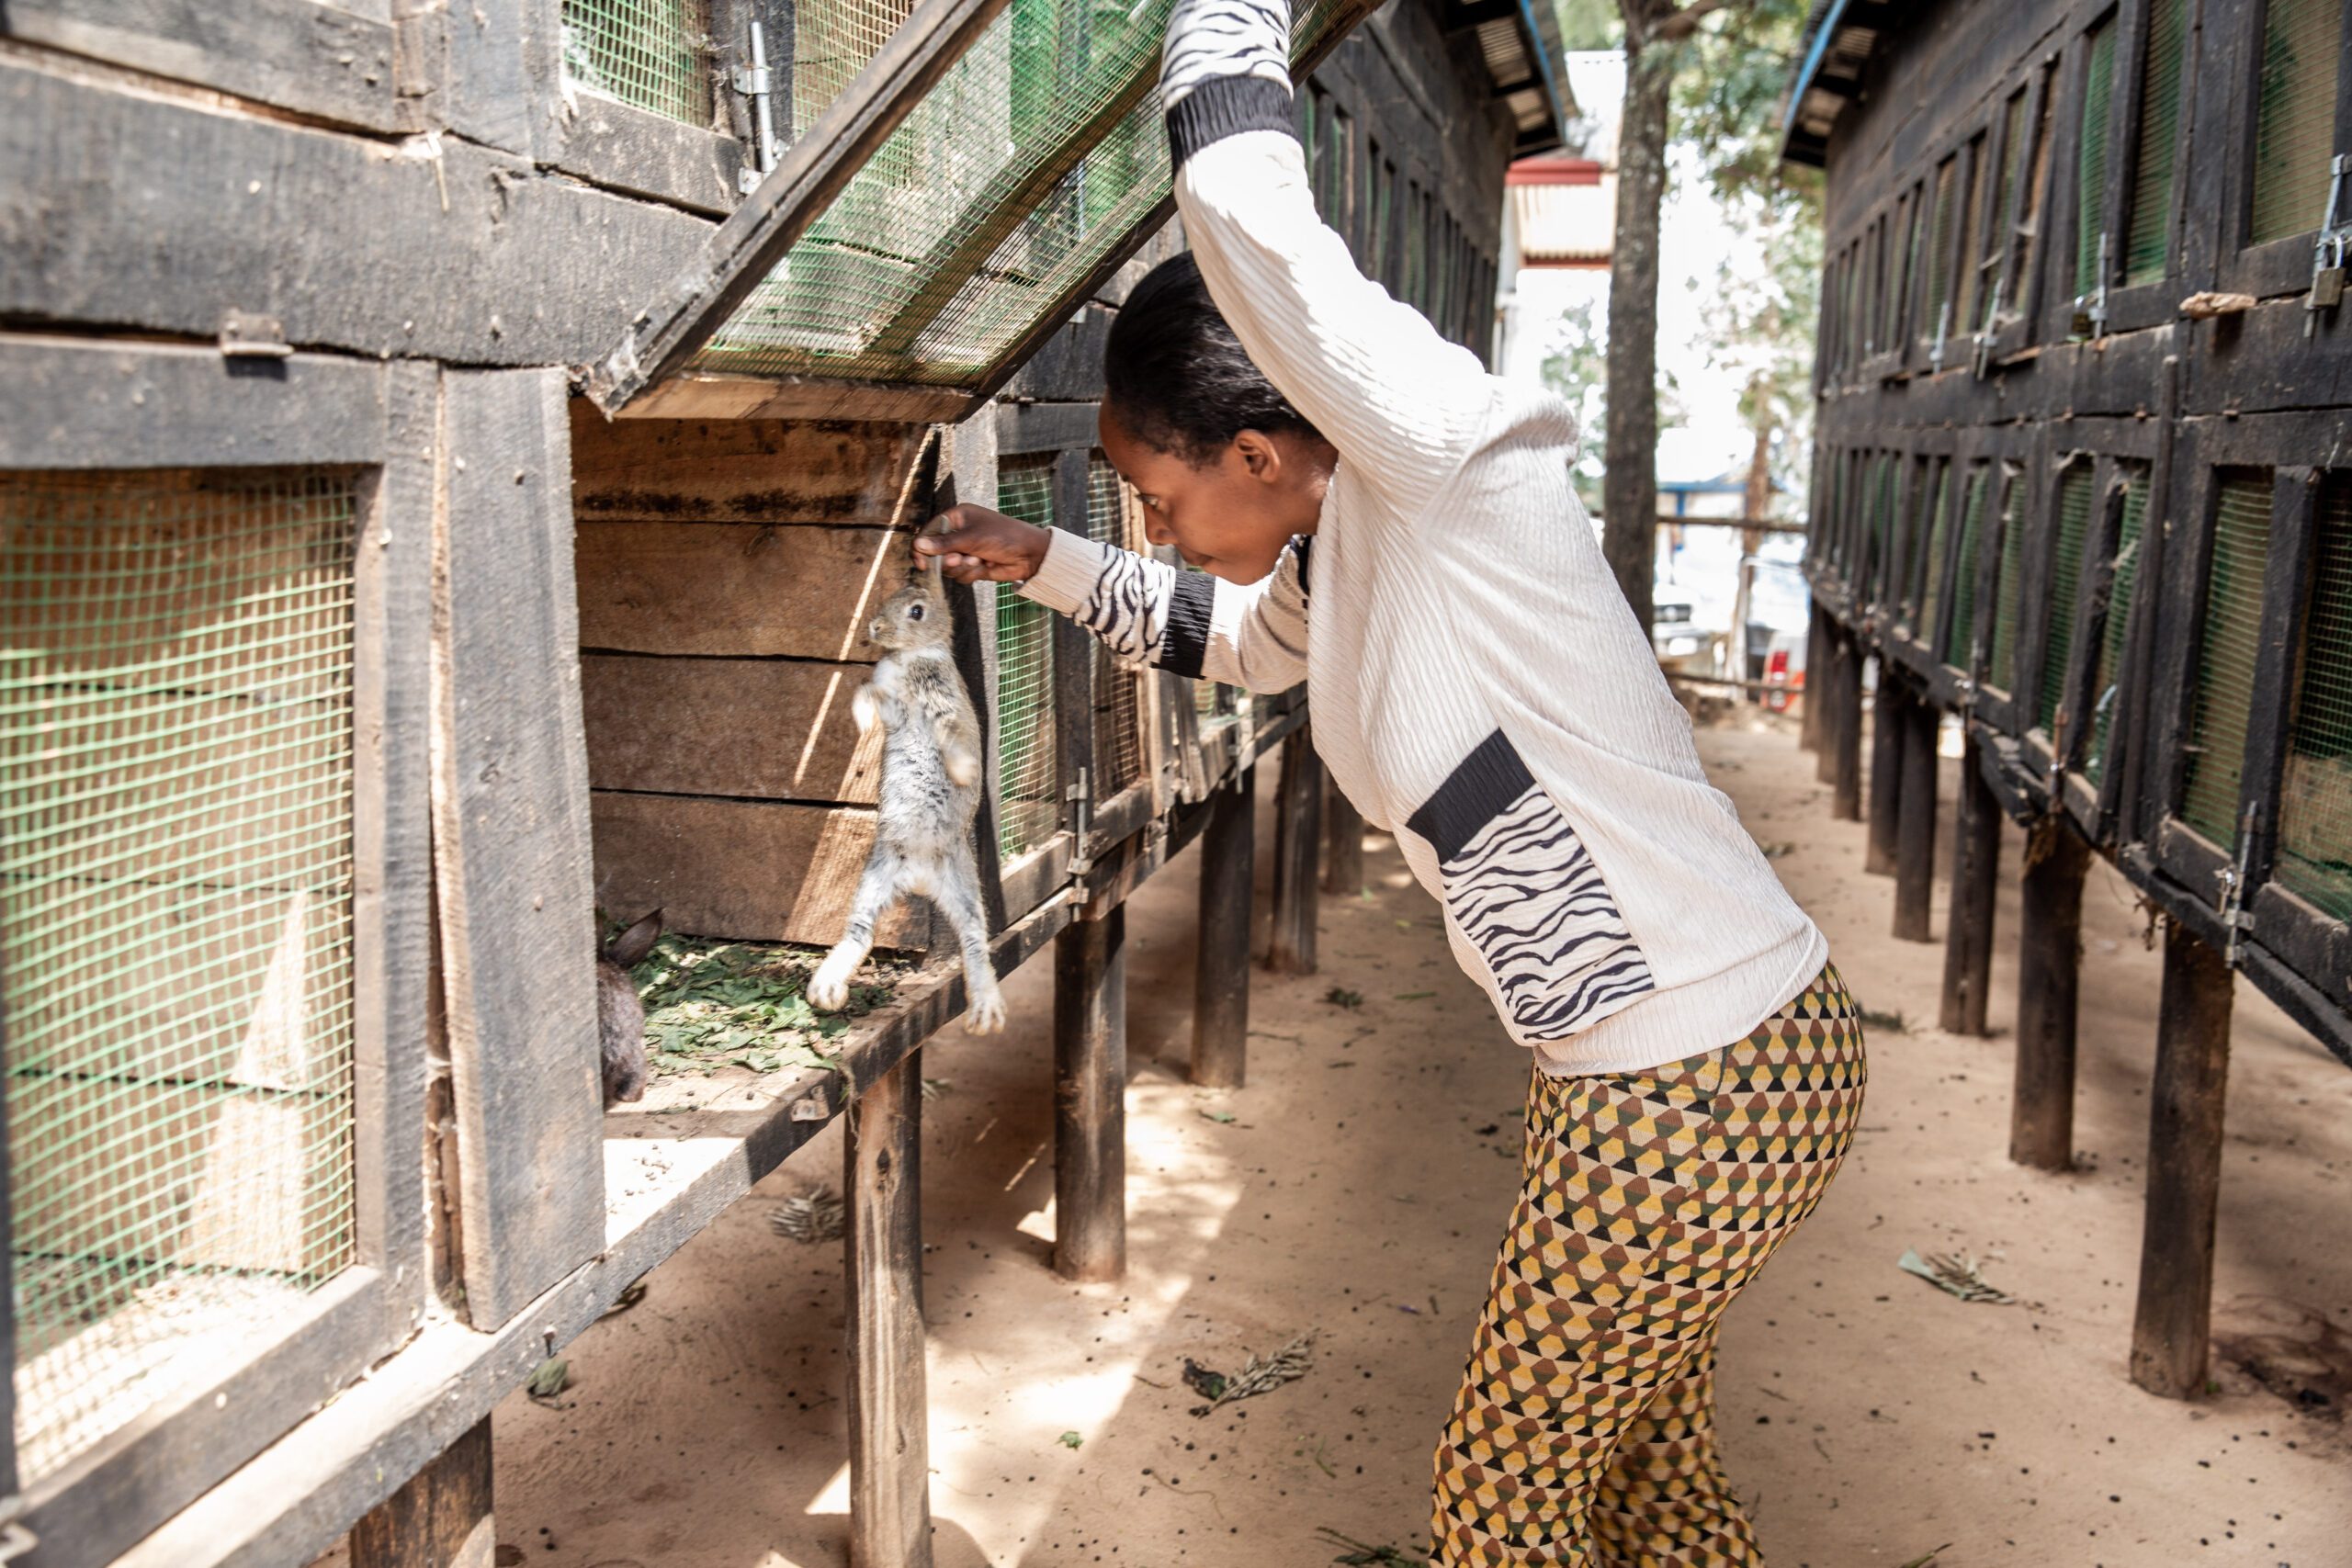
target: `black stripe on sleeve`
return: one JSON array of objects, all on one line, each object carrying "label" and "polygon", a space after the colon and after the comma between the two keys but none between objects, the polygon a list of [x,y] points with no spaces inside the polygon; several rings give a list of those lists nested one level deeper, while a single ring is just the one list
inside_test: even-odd
[{"label": "black stripe on sleeve", "polygon": [[1210,630],[1216,579],[1202,572],[1179,572],[1170,592],[1159,667],[1172,673],[1197,680],[1202,674]]},{"label": "black stripe on sleeve", "polygon": [[1498,728],[1474,749],[1408,819],[1407,829],[1430,843],[1442,863],[1453,860],[1487,824],[1521,796],[1536,782],[1506,735]]},{"label": "black stripe on sleeve", "polygon": [[1180,169],[1189,155],[1230,136],[1259,130],[1278,130],[1296,138],[1291,86],[1260,75],[1215,77],[1202,83],[1179,101],[1167,116],[1171,170]]}]

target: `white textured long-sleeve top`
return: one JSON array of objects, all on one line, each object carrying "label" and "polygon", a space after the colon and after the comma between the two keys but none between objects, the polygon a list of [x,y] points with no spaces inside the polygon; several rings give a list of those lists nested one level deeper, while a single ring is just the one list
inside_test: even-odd
[{"label": "white textured long-sleeve top", "polygon": [[1318,220],[1292,120],[1287,0],[1178,0],[1161,73],[1180,213],[1212,297],[1256,365],[1340,454],[1313,536],[1295,541],[1266,581],[1241,588],[1059,531],[1025,594],[1077,618],[1125,660],[1268,692],[1307,682],[1315,745],[1339,786],[1370,821],[1393,830],[1412,873],[1442,903],[1453,953],[1487,990],[1508,1031],[1552,1074],[1634,1071],[1684,1058],[1742,1037],[1802,991],[1827,961],[1826,941],[1792,900],[1698,760],[1690,725],[1605,563],[1569,478],[1578,434],[1560,398],[1503,382],[1358,270],[1342,239]]}]

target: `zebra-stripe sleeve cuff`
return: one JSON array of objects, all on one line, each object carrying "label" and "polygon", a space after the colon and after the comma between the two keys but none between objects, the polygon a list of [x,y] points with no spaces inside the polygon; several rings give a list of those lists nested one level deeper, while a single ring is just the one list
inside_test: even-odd
[{"label": "zebra-stripe sleeve cuff", "polygon": [[1178,572],[1170,587],[1160,668],[1180,676],[1196,679],[1202,675],[1214,619],[1216,578],[1197,572]]},{"label": "zebra-stripe sleeve cuff", "polygon": [[1291,85],[1255,75],[1214,77],[1198,85],[1166,112],[1171,169],[1180,169],[1193,153],[1231,136],[1256,130],[1273,130],[1296,138]]}]

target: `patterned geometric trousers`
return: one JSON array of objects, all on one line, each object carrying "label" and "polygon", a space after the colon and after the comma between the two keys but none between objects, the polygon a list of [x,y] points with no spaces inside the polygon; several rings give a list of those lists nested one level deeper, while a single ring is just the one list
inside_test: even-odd
[{"label": "patterned geometric trousers", "polygon": [[1536,1564],[1572,1568],[1747,1568],[1763,1562],[1755,1537],[1715,1459],[1713,1374],[1722,1312],[1794,1227],[1812,1212],[1838,1168],[1858,1122],[1866,1076],[1859,1014],[1831,965],[1802,995],[1744,1040],[1648,1072],[1534,1079],[1529,1100],[1523,1183],[1453,1416],[1436,1455],[1432,1557],[1443,1568]]}]

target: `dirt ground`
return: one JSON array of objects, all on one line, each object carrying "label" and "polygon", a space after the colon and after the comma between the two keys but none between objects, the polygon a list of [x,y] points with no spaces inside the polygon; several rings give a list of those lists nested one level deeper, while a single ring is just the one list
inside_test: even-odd
[{"label": "dirt ground", "polygon": [[[1246,1568],[1329,1563],[1323,1527],[1372,1545],[1425,1543],[1429,1466],[1515,1188],[1526,1064],[1448,958],[1434,908],[1375,835],[1363,897],[1323,900],[1321,975],[1256,981],[1249,1088],[1209,1093],[1184,1082],[1197,857],[1184,856],[1131,906],[1130,1276],[1119,1285],[1072,1287],[1051,1273],[1050,964],[1037,961],[1011,981],[1012,1032],[931,1047],[924,1168],[933,1506],[940,1568],[1097,1562]],[[2101,866],[2086,898],[2077,1172],[2032,1174],[2006,1162],[2018,840],[2007,845],[1991,1041],[1955,1039],[1933,1030],[1941,949],[1889,939],[1891,883],[1861,874],[1862,828],[1835,822],[1791,731],[1732,723],[1702,732],[1708,765],[1819,922],[1864,1006],[1906,1021],[1873,1032],[1869,1108],[1855,1152],[1825,1204],[1729,1314],[1720,1415],[1729,1466],[1778,1566],[1975,1565],[2352,1565],[2352,1444],[2341,1418],[2352,1290],[2352,1076],[2243,986],[2235,1026],[2220,1237],[2215,1392],[2193,1404],[2152,1399],[2126,1382],[2158,968],[2128,887]],[[816,1568],[846,1562],[840,1254],[772,1233],[774,1204],[840,1173],[837,1131],[797,1157],[652,1276],[646,1298],[570,1347],[575,1385],[550,1405],[516,1395],[495,1413],[500,1540],[553,1568]],[[1319,1336],[1306,1379],[1197,1419],[1185,1358],[1227,1371],[1310,1329]],[[1963,1304],[1895,1268],[1903,1249],[1973,1251],[2023,1305]]]}]

